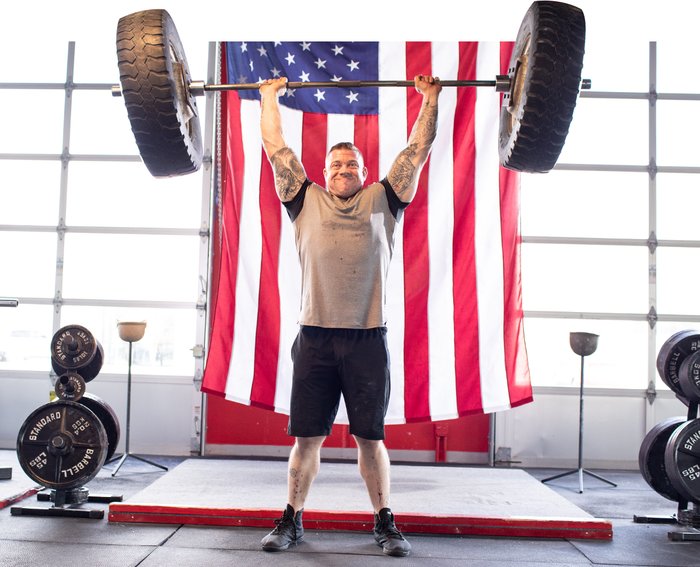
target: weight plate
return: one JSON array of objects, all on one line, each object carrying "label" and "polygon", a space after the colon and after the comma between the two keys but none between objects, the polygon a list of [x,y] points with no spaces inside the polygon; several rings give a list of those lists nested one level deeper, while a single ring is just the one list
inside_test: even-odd
[{"label": "weight plate", "polygon": [[[96,342],[92,334],[84,327],[77,325],[69,325],[61,328],[54,335],[51,342],[51,353],[52,363],[62,369],[73,370],[86,367],[93,359],[97,351]],[[62,374],[62,372],[56,374]]]},{"label": "weight plate", "polygon": [[81,397],[85,394],[85,382],[79,374],[73,372],[69,372],[58,377],[54,385],[54,392],[61,400],[75,401],[79,401]]},{"label": "weight plate", "polygon": [[675,333],[665,341],[658,353],[656,362],[657,370],[663,382],[675,393],[681,397],[686,397],[679,383],[679,372],[682,362],[692,353],[700,349],[700,331],[692,330],[686,330]]},{"label": "weight plate", "polygon": [[109,461],[115,452],[120,438],[120,427],[117,415],[111,406],[101,398],[91,393],[86,393],[79,401],[94,413],[101,421],[106,431],[108,444],[106,461]]},{"label": "weight plate", "polygon": [[672,485],[683,499],[689,502],[700,503],[700,419],[693,419],[676,428],[668,440],[664,453],[665,467],[670,481]]},{"label": "weight plate", "polygon": [[700,402],[700,349],[690,354],[682,361],[678,370],[678,383],[686,399],[692,402]]},{"label": "weight plate", "polygon": [[640,471],[645,481],[658,493],[668,499],[677,502],[683,498],[672,485],[666,470],[664,456],[666,445],[671,435],[680,425],[687,420],[683,417],[674,417],[663,421],[654,426],[646,435],[641,445],[638,458]]},{"label": "weight plate", "polygon": [[519,28],[509,65],[508,74],[511,81],[511,91],[504,95],[499,128],[499,152],[501,163],[506,168],[524,172],[546,172],[553,168],[561,152],[570,126],[580,87],[585,41],[585,20],[583,12],[577,7],[563,3],[550,1],[536,1],[529,8]]},{"label": "weight plate", "polygon": [[29,477],[43,486],[59,490],[65,490],[84,485],[96,476],[105,461],[107,452],[107,435],[104,427],[96,415],[82,404],[70,401],[58,400],[40,407],[32,412],[20,428],[17,441],[17,453],[20,466]]},{"label": "weight plate", "polygon": [[197,171],[201,166],[203,153],[201,132],[196,101],[189,88],[191,77],[183,48],[174,23],[167,11],[158,9],[137,12],[120,18],[117,30],[117,53],[122,93],[133,133],[142,158],[150,173],[157,178],[181,175]]}]

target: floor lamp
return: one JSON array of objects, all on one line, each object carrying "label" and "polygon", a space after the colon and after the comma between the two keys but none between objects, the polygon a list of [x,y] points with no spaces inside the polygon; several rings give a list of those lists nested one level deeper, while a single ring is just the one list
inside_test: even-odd
[{"label": "floor lamp", "polygon": [[129,449],[130,443],[130,422],[132,370],[132,350],[133,342],[137,342],[143,338],[145,332],[146,322],[143,321],[139,322],[118,322],[117,325],[120,339],[129,343],[128,358],[127,404],[126,411],[126,426],[125,451],[120,457],[112,458],[109,462],[119,461],[111,476],[115,476],[128,457],[131,457],[138,460],[166,471],[168,468],[139,456],[130,453]]},{"label": "floor lamp", "polygon": [[597,348],[598,335],[584,332],[570,332],[570,346],[575,353],[580,356],[580,383],[579,406],[579,428],[578,451],[578,468],[574,470],[559,474],[542,480],[542,482],[547,482],[559,478],[573,474],[578,473],[579,481],[579,493],[583,493],[583,477],[584,473],[616,487],[616,484],[602,477],[583,468],[582,461],[583,431],[583,410],[584,400],[583,396],[584,388],[584,357],[589,355],[595,352]]}]

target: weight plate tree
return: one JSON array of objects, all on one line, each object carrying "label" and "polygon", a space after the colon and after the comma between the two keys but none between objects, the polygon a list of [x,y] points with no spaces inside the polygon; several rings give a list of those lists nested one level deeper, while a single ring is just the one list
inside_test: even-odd
[{"label": "weight plate tree", "polygon": [[689,502],[700,503],[700,419],[692,419],[675,429],[666,446],[664,455],[665,467],[671,482],[682,498]]},{"label": "weight plate tree", "polygon": [[[534,2],[527,12],[518,32],[508,75],[498,75],[495,81],[464,81],[442,80],[443,86],[494,86],[498,92],[506,93],[499,126],[499,155],[503,166],[521,172],[545,172],[553,168],[565,143],[580,87],[590,88],[589,82],[581,82],[585,37],[585,19],[582,10],[568,4],[546,0]],[[137,12],[120,18],[117,28],[117,54],[121,87],[113,87],[113,95],[123,95],[132,129],[142,158],[149,171],[156,177],[170,177],[198,171],[202,162],[202,139],[195,97],[207,91],[258,89],[258,84],[209,85],[192,81],[183,47],[172,19],[167,11],[155,9]],[[342,87],[413,87],[413,81],[341,81],[288,83],[288,88]]]},{"label": "weight plate tree", "polygon": [[117,53],[121,85],[129,119],[142,159],[152,175],[156,177],[168,177],[186,174],[198,170],[202,163],[202,140],[196,100],[189,88],[191,79],[185,54],[174,23],[167,11],[155,9],[138,12],[119,19],[117,31]]},{"label": "weight plate tree", "polygon": [[668,499],[677,502],[681,500],[681,496],[671,482],[666,468],[664,454],[669,439],[675,430],[686,421],[684,417],[674,417],[663,421],[654,426],[646,435],[641,445],[638,458],[640,471],[645,481],[658,493]]},{"label": "weight plate tree", "polygon": [[117,415],[111,406],[101,398],[91,393],[86,393],[80,398],[79,402],[85,406],[95,414],[103,425],[106,431],[107,437],[107,452],[105,462],[109,461],[115,452],[120,439],[120,426]]},{"label": "weight plate tree", "polygon": [[96,476],[106,459],[107,447],[107,434],[103,425],[94,413],[81,403],[58,400],[40,407],[30,414],[20,428],[17,441],[17,453],[20,466],[29,477],[45,487],[57,490],[67,490],[84,485]]},{"label": "weight plate tree", "polygon": [[[680,398],[684,401],[685,397],[679,381],[679,373],[682,362],[692,353],[700,348],[700,331],[690,330],[685,330],[673,334],[668,338],[662,346],[657,357],[656,364],[659,375],[663,382]],[[687,400],[683,402],[687,404]]]}]

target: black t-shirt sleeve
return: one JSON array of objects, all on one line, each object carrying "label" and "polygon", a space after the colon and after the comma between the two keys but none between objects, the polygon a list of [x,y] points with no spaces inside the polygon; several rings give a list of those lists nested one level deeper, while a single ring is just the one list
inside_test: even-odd
[{"label": "black t-shirt sleeve", "polygon": [[398,221],[401,213],[409,204],[401,201],[393,189],[386,177],[379,182],[384,186],[390,211],[391,211],[393,217]]},{"label": "black t-shirt sleeve", "polygon": [[302,186],[292,200],[283,203],[292,222],[294,222],[300,213],[302,209],[307,188],[311,183],[310,179],[306,179]]}]

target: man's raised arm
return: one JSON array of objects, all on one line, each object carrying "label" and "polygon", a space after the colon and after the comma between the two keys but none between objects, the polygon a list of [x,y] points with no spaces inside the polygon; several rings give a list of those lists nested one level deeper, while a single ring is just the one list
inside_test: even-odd
[{"label": "man's raised arm", "polygon": [[397,196],[404,203],[410,202],[415,194],[421,169],[427,160],[437,131],[438,99],[442,88],[437,77],[418,75],[414,79],[416,88],[423,96],[421,108],[410,134],[407,147],[399,154],[388,173],[387,178]]},{"label": "man's raised arm", "polygon": [[261,85],[259,90],[262,102],[261,111],[261,131],[263,146],[274,172],[276,189],[280,199],[285,202],[292,200],[306,179],[306,174],[300,161],[291,149],[287,146],[283,137],[278,97],[283,94],[286,87],[287,78],[280,78],[265,81]]}]

